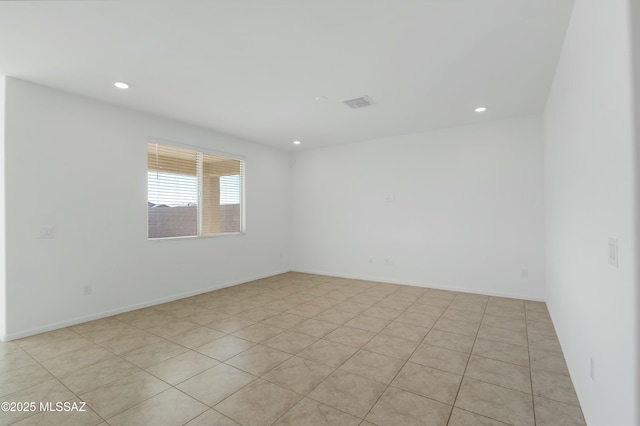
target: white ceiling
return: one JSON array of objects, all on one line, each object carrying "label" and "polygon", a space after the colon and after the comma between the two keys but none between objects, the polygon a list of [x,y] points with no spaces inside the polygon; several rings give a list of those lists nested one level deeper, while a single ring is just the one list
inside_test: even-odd
[{"label": "white ceiling", "polygon": [[[574,0],[184,0],[180,1],[92,1],[0,2],[0,73],[134,109],[143,110],[289,150],[352,142],[542,112],[551,84]],[[352,110],[341,102],[368,94],[376,103],[373,107]],[[113,88],[113,81],[127,81],[132,87],[126,91]],[[480,104],[490,109],[482,115],[473,111]],[[302,139],[304,145],[293,147],[293,139]],[[316,96],[329,99],[317,102]]]}]

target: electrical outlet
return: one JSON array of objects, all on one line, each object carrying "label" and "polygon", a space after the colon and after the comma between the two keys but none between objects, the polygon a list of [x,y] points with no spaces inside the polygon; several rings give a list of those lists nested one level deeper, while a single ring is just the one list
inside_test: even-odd
[{"label": "electrical outlet", "polygon": [[529,274],[527,269],[522,269],[521,272],[521,278],[524,279],[528,278]]},{"label": "electrical outlet", "polygon": [[390,266],[394,265],[394,263],[393,259],[389,258],[386,258],[385,261],[385,265]]},{"label": "electrical outlet", "polygon": [[83,286],[83,296],[88,296],[92,294],[92,285],[88,284]]},{"label": "electrical outlet", "polygon": [[609,264],[614,267],[618,268],[618,240],[617,238],[609,237]]},{"label": "electrical outlet", "polygon": [[374,264],[374,258],[372,257],[369,258],[369,263],[372,264]]}]

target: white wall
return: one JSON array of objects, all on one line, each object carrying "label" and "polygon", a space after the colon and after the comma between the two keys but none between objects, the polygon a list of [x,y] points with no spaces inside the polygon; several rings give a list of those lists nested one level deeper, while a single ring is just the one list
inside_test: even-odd
[{"label": "white wall", "polygon": [[637,76],[640,76],[640,2],[635,1],[631,1],[632,48],[633,64],[634,108],[633,114],[634,124],[634,136],[635,142],[632,148],[634,152],[634,161],[635,185],[634,189],[635,207],[635,281],[636,295],[635,313],[636,317],[635,321],[636,327],[636,382],[635,387],[636,391],[635,414],[637,423],[640,424],[640,262],[638,261],[640,248],[640,197],[637,192],[640,188],[640,145],[639,141],[640,133],[640,83]]},{"label": "white wall", "polygon": [[[637,226],[633,203],[638,190],[634,185],[634,136],[632,106],[631,42],[629,0],[577,0],[575,5],[559,64],[545,111],[545,186],[547,277],[547,301],[587,422],[591,425],[640,425],[637,413],[638,399],[637,367],[638,362],[637,283],[635,270],[638,259],[637,247],[634,240]],[[608,260],[608,237],[617,237],[619,244],[619,268],[610,266]],[[590,358],[595,361],[594,381],[590,376]]]},{"label": "white wall", "polygon": [[[290,240],[289,157],[287,153],[224,135],[161,118],[100,103],[9,78],[6,87],[6,170],[7,330],[4,338],[13,338],[139,306],[287,271]],[[169,241],[148,241],[146,223],[146,144],[150,136],[244,156],[246,160],[246,235]],[[40,226],[55,226],[55,239],[38,239]],[[83,297],[84,284],[93,285],[93,295]]]},{"label": "white wall", "polygon": [[4,140],[5,136],[4,126],[5,116],[5,85],[6,77],[0,74],[0,336],[4,335],[6,331],[6,300],[5,296],[6,288],[6,266],[5,243],[5,178],[5,163],[4,158],[5,144]]},{"label": "white wall", "polygon": [[[452,289],[481,293],[537,299],[544,298],[543,223],[543,181],[542,124],[540,116],[515,119],[299,152],[293,155],[292,195],[293,205],[293,270]],[[528,278],[522,278],[522,269],[528,270]],[[386,259],[390,259],[393,265],[385,265]]]}]

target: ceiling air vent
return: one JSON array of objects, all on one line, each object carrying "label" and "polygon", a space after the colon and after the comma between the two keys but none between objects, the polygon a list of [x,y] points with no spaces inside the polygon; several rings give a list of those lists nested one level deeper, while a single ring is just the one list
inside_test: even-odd
[{"label": "ceiling air vent", "polygon": [[375,103],[370,97],[365,95],[365,96],[358,98],[348,100],[344,101],[345,104],[351,108],[354,109],[365,107],[367,107],[375,104]]}]

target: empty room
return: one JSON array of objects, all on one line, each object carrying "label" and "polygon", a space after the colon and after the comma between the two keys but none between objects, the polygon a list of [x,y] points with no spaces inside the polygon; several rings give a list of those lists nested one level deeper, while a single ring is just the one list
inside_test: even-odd
[{"label": "empty room", "polygon": [[254,0],[161,1],[0,1],[0,425],[293,425],[384,426],[555,425],[640,426],[640,288],[638,282],[639,200],[640,3],[634,0]]}]

